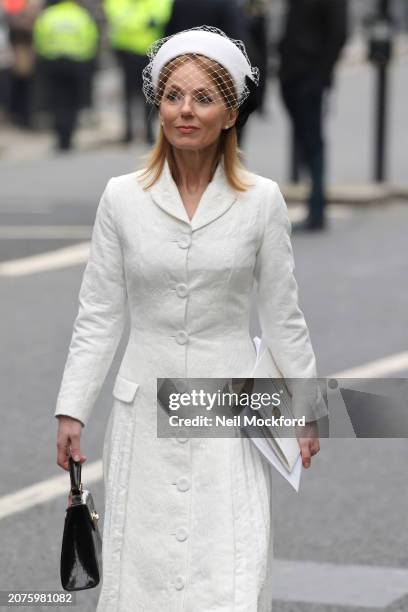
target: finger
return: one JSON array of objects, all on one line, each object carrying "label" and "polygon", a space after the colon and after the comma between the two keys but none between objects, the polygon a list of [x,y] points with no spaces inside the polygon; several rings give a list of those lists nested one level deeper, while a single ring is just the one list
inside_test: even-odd
[{"label": "finger", "polygon": [[316,441],[313,441],[312,450],[312,455],[313,455],[317,454],[320,450],[320,445],[318,440],[314,440]]},{"label": "finger", "polygon": [[77,434],[71,436],[71,445],[70,447],[71,451],[71,455],[74,461],[78,462],[81,461],[80,442],[80,436]]},{"label": "finger", "polygon": [[67,439],[59,439],[57,442],[57,464],[64,469],[67,470],[69,469],[68,456],[68,451],[69,445]]},{"label": "finger", "polygon": [[[73,456],[74,460],[82,464],[86,461],[87,461],[87,457],[84,455],[79,451],[79,454],[80,455],[76,454],[74,456],[73,452],[71,456]],[[75,459],[74,457],[77,457],[79,456],[79,458],[80,459]]]},{"label": "finger", "polygon": [[301,445],[301,453],[303,466],[306,468],[310,467],[311,460],[310,447],[309,443],[307,442],[306,442]]}]

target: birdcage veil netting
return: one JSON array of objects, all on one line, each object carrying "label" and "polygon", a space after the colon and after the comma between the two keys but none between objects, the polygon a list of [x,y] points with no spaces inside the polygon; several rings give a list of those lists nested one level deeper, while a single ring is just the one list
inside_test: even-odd
[{"label": "birdcage veil netting", "polygon": [[147,53],[149,61],[143,72],[143,92],[148,103],[158,106],[164,98],[167,103],[177,104],[184,99],[185,95],[189,95],[196,104],[222,103],[228,108],[239,108],[250,94],[249,81],[253,87],[259,83],[259,68],[251,66],[244,44],[241,40],[231,39],[220,29],[210,26],[199,26],[159,39],[152,44]]}]

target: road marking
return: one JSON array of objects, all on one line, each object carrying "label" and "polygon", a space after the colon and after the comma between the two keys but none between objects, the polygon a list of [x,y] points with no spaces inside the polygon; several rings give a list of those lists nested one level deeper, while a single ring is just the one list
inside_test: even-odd
[{"label": "road marking", "polygon": [[273,600],[296,601],[307,603],[383,609],[408,593],[408,569],[372,566],[352,565],[344,565],[324,562],[304,561],[298,561],[274,559],[273,588]]},{"label": "road marking", "polygon": [[[85,263],[88,257],[90,241],[31,256],[16,259],[0,263],[0,276],[22,276]],[[85,238],[90,237],[92,226],[7,226],[0,229],[0,238],[7,239],[56,239],[60,238],[71,239]],[[338,205],[328,205],[328,213],[330,217],[344,218],[349,216],[353,213],[348,206]],[[304,206],[299,205],[288,207],[290,221],[301,221],[306,215]]]},{"label": "road marking", "polygon": [[408,370],[408,351],[405,351],[375,360],[366,364],[358,366],[329,376],[333,378],[377,378],[384,377],[390,374],[397,373],[403,371]]},{"label": "road marking", "polygon": [[0,263],[0,276],[21,276],[65,267],[84,263],[88,260],[89,253],[90,241],[79,243],[79,244],[32,256],[8,261]]},{"label": "road marking", "polygon": [[0,239],[85,239],[89,239],[92,231],[92,226],[86,225],[45,225],[41,226],[31,225],[27,226],[15,225],[5,226],[0,227]]},{"label": "road marking", "polygon": [[[67,495],[68,500],[69,480],[69,472],[64,472],[63,474],[53,477],[4,496],[0,498],[0,520],[8,516],[13,515],[37,505],[51,500],[61,495]],[[100,481],[102,478],[102,459],[89,464],[86,462],[81,468],[82,479],[87,485],[93,483]]]}]

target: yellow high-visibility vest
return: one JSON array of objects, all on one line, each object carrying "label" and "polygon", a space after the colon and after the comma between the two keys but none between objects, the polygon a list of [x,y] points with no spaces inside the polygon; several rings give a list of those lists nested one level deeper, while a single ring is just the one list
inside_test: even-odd
[{"label": "yellow high-visibility vest", "polygon": [[163,36],[164,28],[171,15],[173,0],[104,0],[103,5],[109,27],[109,37],[111,45],[114,49],[129,51],[141,55],[145,55],[149,47],[154,41]]},{"label": "yellow high-visibility vest", "polygon": [[60,57],[66,57],[79,61],[87,61],[96,56],[99,36],[97,26],[88,11],[75,2],[67,0],[45,9],[38,17],[35,23],[33,32],[34,40],[34,48],[39,56],[48,59],[56,59]]}]

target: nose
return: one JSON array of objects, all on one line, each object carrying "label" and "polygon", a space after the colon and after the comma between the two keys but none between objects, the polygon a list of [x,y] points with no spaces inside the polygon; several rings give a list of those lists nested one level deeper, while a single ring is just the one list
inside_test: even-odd
[{"label": "nose", "polygon": [[190,94],[188,94],[184,96],[181,108],[181,114],[185,115],[186,114],[190,115],[193,113],[192,106],[192,98]]}]

